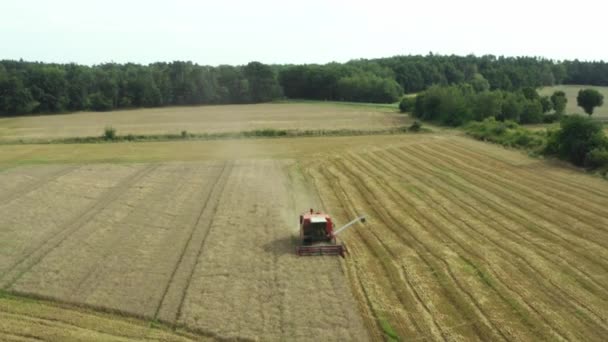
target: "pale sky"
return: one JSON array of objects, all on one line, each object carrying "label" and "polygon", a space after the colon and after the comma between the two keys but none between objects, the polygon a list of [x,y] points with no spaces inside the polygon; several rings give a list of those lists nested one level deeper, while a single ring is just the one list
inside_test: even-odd
[{"label": "pale sky", "polygon": [[172,1],[60,0],[48,1],[0,0],[0,59],[22,59],[32,61],[92,64],[114,61],[119,63],[132,62],[145,64],[158,61],[189,60],[203,65],[242,64],[255,60],[267,63],[313,63],[342,62],[358,58],[388,57],[393,55],[434,53],[466,55],[470,53],[515,56],[541,56],[554,59],[577,59],[589,60],[608,59],[608,45],[605,41],[608,4],[600,0],[559,1],[537,0],[486,1],[474,0],[443,1],[435,0],[379,0],[361,1],[325,0],[289,1],[285,0],[219,1],[176,0]]}]

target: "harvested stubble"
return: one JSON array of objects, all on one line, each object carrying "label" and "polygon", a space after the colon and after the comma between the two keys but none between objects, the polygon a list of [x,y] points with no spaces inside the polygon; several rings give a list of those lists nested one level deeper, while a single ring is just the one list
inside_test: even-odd
[{"label": "harvested stubble", "polygon": [[608,305],[607,250],[608,184],[592,177],[574,177],[542,161],[535,161],[522,155],[464,139],[454,137],[448,140],[420,143],[413,142],[365,153],[348,153],[309,168],[307,172],[318,188],[325,205],[343,219],[360,212],[368,212],[371,228],[351,231],[344,235],[352,254],[347,260],[350,276],[374,313],[380,329],[385,322],[401,337],[406,339],[461,340],[481,339],[488,340],[512,339],[531,340],[602,340],[608,332]]}]

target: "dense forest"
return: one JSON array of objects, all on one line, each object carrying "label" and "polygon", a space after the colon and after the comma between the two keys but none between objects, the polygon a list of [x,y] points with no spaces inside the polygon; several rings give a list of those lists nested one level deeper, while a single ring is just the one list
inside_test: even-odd
[{"label": "dense forest", "polygon": [[188,62],[155,63],[148,65],[107,63],[93,66],[70,64],[53,64],[6,60],[0,61],[0,115],[14,115],[34,113],[50,113],[86,110],[103,111],[122,108],[210,104],[248,103],[265,102],[285,97],[303,99],[373,102],[395,102],[405,93],[419,92],[433,85],[454,85],[466,83],[477,89],[512,91],[523,88],[559,84],[579,84],[608,85],[608,62],[556,61],[533,57],[451,56],[429,54],[425,56],[404,56],[318,65],[266,65],[255,61],[243,66],[203,66]]}]

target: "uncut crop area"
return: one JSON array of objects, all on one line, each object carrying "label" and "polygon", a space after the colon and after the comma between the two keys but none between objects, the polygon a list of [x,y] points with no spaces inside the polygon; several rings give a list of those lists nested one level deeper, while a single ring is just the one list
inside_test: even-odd
[{"label": "uncut crop area", "polygon": [[384,337],[399,337],[405,340],[566,340],[605,341],[608,331],[608,184],[603,180],[564,170],[494,146],[455,137],[422,143],[412,142],[334,157],[307,169],[307,175],[317,187],[323,204],[340,220],[362,213],[368,213],[368,227],[352,230],[344,236],[351,253],[346,263],[359,300],[368,307]]},{"label": "uncut crop area", "polygon": [[293,237],[297,232],[296,200],[289,189],[300,187],[301,177],[292,174],[294,161],[245,160],[150,164],[21,167],[2,172],[0,179],[0,285],[3,290],[20,295],[91,307],[106,311],[155,320],[205,336],[218,339],[307,340],[318,338],[326,340],[368,340],[368,335],[338,258],[300,259],[293,254]]}]

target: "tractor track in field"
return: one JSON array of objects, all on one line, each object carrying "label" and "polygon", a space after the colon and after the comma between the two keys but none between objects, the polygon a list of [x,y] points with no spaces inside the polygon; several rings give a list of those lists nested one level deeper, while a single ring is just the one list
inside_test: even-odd
[{"label": "tractor track in field", "polygon": [[[194,274],[202,255],[206,241],[211,231],[219,203],[224,193],[224,189],[234,166],[234,161],[229,161],[225,163],[218,179],[201,209],[200,213],[194,226],[194,228],[198,227],[205,215],[209,219],[204,223],[205,231],[201,238],[200,242],[190,240],[193,244],[193,248],[195,248],[196,252],[193,264],[189,271],[182,291],[180,291],[180,298],[175,313],[175,317],[174,321],[169,323],[175,326],[178,323],[182,313],[182,308],[193,278]],[[162,300],[160,306],[162,308]]]},{"label": "tractor track in field", "polygon": [[[585,223],[592,227],[597,220],[601,220],[608,225],[608,210],[600,206],[596,206],[593,202],[588,203],[586,207],[582,207],[578,205],[578,199],[572,197],[569,193],[556,189],[560,187],[553,184],[549,184],[537,178],[533,181],[529,181],[532,173],[526,173],[523,178],[521,173],[516,173],[512,171],[505,165],[496,165],[496,168],[501,170],[498,177],[496,173],[491,173],[486,170],[480,165],[479,161],[469,157],[464,153],[447,150],[443,147],[434,145],[432,150],[428,146],[424,146],[420,149],[427,153],[440,154],[460,165],[465,165],[469,167],[474,167],[493,178],[498,178],[505,180],[509,184],[509,188],[518,189],[518,193],[526,193],[528,198],[535,200],[541,198],[537,201],[557,211],[567,211],[569,216],[574,217],[580,221]],[[503,177],[508,174],[519,178],[517,183],[510,181],[508,177]],[[569,206],[565,207],[560,205],[564,202],[562,199],[568,200]],[[542,192],[535,190],[539,185],[545,185]],[[604,232],[608,232],[608,229],[602,229],[598,227],[594,229]],[[450,156],[446,156],[447,152],[451,152]],[[569,208],[575,208],[578,210],[572,210]],[[466,163],[462,161],[466,158]],[[438,151],[442,149],[443,153]]]},{"label": "tractor track in field", "polygon": [[[431,201],[440,216],[447,222],[451,222],[462,228],[458,231],[466,232],[471,230],[475,233],[467,234],[464,240],[469,241],[477,241],[480,245],[484,245],[487,240],[504,254],[506,253],[508,257],[503,260],[509,260],[509,262],[515,269],[519,269],[529,277],[534,277],[535,274],[542,274],[543,272],[517,253],[508,249],[497,242],[472,224],[458,217],[456,221],[450,221],[449,210],[440,202],[432,196],[427,196],[427,201]],[[550,288],[541,283],[538,283],[548,292],[546,292],[555,303],[559,303],[562,294],[570,299],[575,305],[587,311],[597,319],[603,320],[594,311],[558,286],[549,278],[548,282],[554,289]],[[468,254],[478,260],[482,260],[487,266],[493,263],[478,253],[470,252]],[[458,246],[463,246],[453,235],[446,232],[442,233],[449,238]],[[463,256],[462,252],[471,251],[475,251],[475,249],[462,247],[459,254]],[[505,281],[502,281],[512,292],[517,294],[521,292],[511,288],[507,285]],[[395,193],[401,198],[402,202],[406,198],[395,189]],[[368,162],[360,158],[357,164],[361,165]],[[490,268],[496,276],[501,273],[491,267]],[[592,326],[594,328],[604,329],[600,322],[600,325]],[[521,264],[514,263],[510,260],[520,260]],[[444,197],[442,199],[452,204],[452,201]],[[435,227],[445,226],[436,222]],[[382,174],[375,173],[377,177],[381,178]],[[527,267],[533,271],[525,271]],[[379,167],[378,162],[373,165]],[[371,175],[372,170],[368,169]],[[484,239],[479,239],[481,235]],[[459,206],[460,209],[466,209]],[[384,171],[389,171],[385,168]],[[595,324],[598,324],[596,320]]]},{"label": "tractor track in field", "polygon": [[[553,202],[553,199],[538,193],[528,187],[521,186],[509,180],[504,177],[500,177],[480,168],[473,167],[465,163],[450,155],[440,154],[432,150],[425,147],[421,148],[418,145],[417,148],[423,150],[426,157],[431,160],[436,161],[436,165],[442,165],[447,168],[456,173],[460,170],[477,176],[476,180],[487,184],[498,190],[494,192],[514,198],[516,202],[533,206],[535,205],[547,208],[555,214],[563,214],[563,212],[568,212],[569,222],[561,223],[560,227],[564,228],[572,232],[580,234],[580,231],[574,231],[572,227],[577,221],[586,227],[587,235],[591,231],[602,234],[606,234],[604,230],[596,227],[588,221],[594,222],[592,218],[583,218],[576,214],[571,212],[566,206],[558,207],[548,202]],[[604,249],[608,249],[608,242],[605,235],[602,237],[589,237],[588,241],[602,247]],[[545,214],[545,210],[536,210],[535,214],[549,222],[553,221]],[[604,221],[602,217],[597,218],[598,219]],[[450,159],[451,163],[445,162]]]},{"label": "tractor track in field", "polygon": [[17,189],[14,189],[8,193],[0,194],[0,206],[7,204],[36,190],[41,187],[45,184],[52,181],[57,179],[74,171],[81,167],[77,166],[67,166],[57,171],[49,174],[44,175],[33,181],[18,187]]},{"label": "tractor track in field", "polygon": [[[459,282],[447,260],[435,253],[431,247],[417,237],[412,232],[407,232],[418,244],[422,248],[441,263],[443,263],[446,274],[462,293],[464,293],[470,302],[465,304],[454,300],[453,304],[461,308],[467,304],[472,305],[475,313],[493,333],[506,340],[508,339],[503,333],[492,321],[481,305],[477,301],[472,293],[466,290],[467,287]],[[403,203],[404,198],[399,199],[395,198],[394,189],[389,190],[389,188],[374,180],[366,180],[359,175],[356,175],[353,170],[358,169],[358,174],[366,174],[361,169],[361,164],[356,165],[352,162],[350,168],[341,161],[336,161],[336,163],[340,163],[342,167],[340,169],[348,173],[355,184],[361,184],[365,189],[364,193],[373,197],[379,205],[382,201],[367,184],[375,183],[378,186],[372,187],[375,189],[383,189],[382,193],[389,197],[387,198],[394,203]],[[420,228],[430,226],[421,223],[419,217],[423,217],[427,222],[429,218],[424,216],[415,206],[410,206],[414,211],[418,213],[419,218],[412,216],[412,219]],[[391,213],[387,212],[383,220],[385,222],[392,221],[396,228],[399,225],[400,220]],[[398,229],[391,228],[398,237],[402,237]],[[450,293],[449,287],[441,285],[446,293]],[[445,240],[431,233],[437,241],[443,241]],[[451,298],[458,298],[458,294],[453,294]],[[476,317],[469,317],[469,321],[474,321]],[[475,264],[470,265],[480,272]],[[431,269],[436,270],[439,268],[430,266]],[[461,310],[461,312],[468,312],[468,310]],[[427,233],[431,231],[426,229]],[[382,204],[381,207],[386,207]],[[419,254],[423,260],[422,255]]]},{"label": "tractor track in field", "polygon": [[[433,275],[437,277],[437,273],[441,268],[435,262],[424,256],[426,254],[431,256],[438,262],[444,265],[446,279],[456,286],[446,286],[440,277],[437,279],[442,291],[447,294],[449,300],[454,307],[456,312],[463,313],[468,316],[469,321],[474,321],[476,317],[473,317],[469,314],[470,310],[462,309],[471,306],[472,311],[483,321],[483,326],[473,322],[473,327],[478,337],[483,338],[482,336],[499,336],[505,338],[501,331],[494,325],[487,315],[475,300],[471,293],[467,292],[465,286],[455,277],[447,261],[440,257],[417,236],[407,229],[400,231],[399,226],[406,227],[399,224],[399,219],[395,218],[391,212],[384,210],[384,206],[380,206],[381,210],[377,209],[377,204],[382,202],[364,180],[354,174],[346,167],[342,164],[340,169],[348,178],[352,179],[362,198],[368,205],[382,220],[392,233],[406,245],[413,245],[419,259],[426,263],[427,268],[433,270]],[[459,300],[461,293],[471,300],[467,302]],[[402,233],[406,233],[413,241],[409,241]],[[375,204],[369,201],[370,196]],[[419,226],[423,226],[415,220]],[[377,236],[378,240],[383,238]],[[484,332],[486,328],[490,330]]]},{"label": "tractor track in field", "polygon": [[[124,235],[117,233],[112,235],[110,239],[104,241],[105,245],[111,247],[102,249],[101,255],[93,267],[89,266],[88,272],[78,283],[74,291],[70,296],[70,300],[74,300],[79,297],[86,298],[86,293],[92,293],[100,286],[103,280],[111,270],[103,268],[112,264],[106,260],[111,256],[121,251],[120,244],[128,240]],[[184,171],[177,180],[170,182],[165,182],[145,195],[145,197],[140,200],[146,204],[140,207],[130,207],[129,211],[120,221],[113,223],[113,230],[120,230],[122,225],[129,225],[134,216],[140,212],[147,212],[156,213],[167,204],[163,201],[152,201],[163,196],[169,201],[177,197],[174,195],[181,193],[188,184],[183,180],[187,180],[188,174]],[[140,232],[148,227],[142,224],[137,224],[137,218],[134,219],[136,230],[131,230],[129,236],[141,236]]]},{"label": "tractor track in field", "polygon": [[[608,272],[608,268],[602,263],[592,258],[588,255],[570,247],[574,241],[565,238],[564,236],[558,234],[544,226],[542,227],[526,216],[519,206],[511,201],[491,193],[491,195],[487,195],[485,190],[458,175],[461,182],[451,179],[447,183],[448,177],[441,178],[446,185],[446,189],[452,187],[457,188],[464,193],[468,195],[473,196],[482,204],[509,220],[529,229],[536,227],[535,232],[540,235],[545,239],[552,241],[566,249],[572,253],[581,257]],[[405,158],[409,158],[409,162],[414,162],[418,167],[425,170],[431,175],[435,171],[421,162],[421,159],[417,158],[412,159],[413,153],[407,154],[407,151],[397,150],[387,150],[386,153],[396,159]],[[495,197],[506,202],[516,208],[521,210],[514,212],[495,200]],[[577,244],[580,248],[580,250],[584,250],[585,248]],[[414,169],[408,169],[412,172],[418,172]],[[408,164],[401,164],[406,167]],[[466,184],[462,184],[463,180]]]},{"label": "tractor track in field", "polygon": [[[567,265],[569,269],[574,271],[591,283],[601,291],[606,289],[587,272],[575,266],[568,260],[559,254],[554,253],[542,244],[537,243],[511,228],[507,224],[502,221],[497,220],[497,215],[512,222],[519,224],[517,221],[511,220],[501,214],[500,207],[493,207],[487,203],[487,199],[482,199],[475,193],[467,193],[466,195],[475,199],[475,206],[465,203],[461,198],[462,195],[457,194],[447,186],[431,179],[426,179],[425,184],[431,184],[436,189],[441,189],[442,194],[450,194],[449,200],[453,202],[473,217],[481,217],[485,218],[490,222],[495,221],[494,227],[499,227],[510,236],[509,241],[517,246],[524,251],[529,251],[534,253],[549,263],[557,265],[560,263]],[[410,179],[404,175],[412,174],[416,174],[421,177],[414,169],[407,168],[406,164],[398,164],[400,169],[407,171],[404,173],[399,173],[395,171],[390,171],[392,175],[398,179]],[[398,161],[390,160],[389,162],[390,157],[384,157],[379,153],[369,159],[373,159],[379,163],[398,163]],[[491,215],[480,209],[479,207],[488,208],[485,210],[493,210]],[[551,256],[559,259],[557,262],[551,259]],[[460,188],[459,192],[465,194]],[[522,244],[530,244],[526,247]],[[597,293],[597,290],[592,291]]]},{"label": "tractor track in field", "polygon": [[64,226],[51,234],[48,238],[44,239],[42,244],[30,249],[22,259],[14,263],[0,278],[0,288],[7,290],[25,273],[58,246],[73,233],[82,227],[93,217],[109,205],[138,181],[158,167],[158,165],[153,164],[135,172],[131,175],[114,186],[104,193],[99,200],[94,203],[69,222],[63,225]]},{"label": "tractor track in field", "polygon": [[[183,261],[189,246],[192,244],[192,239],[202,216],[206,209],[217,185],[219,183],[223,180],[222,177],[226,169],[226,163],[224,163],[221,168],[213,178],[212,185],[208,187],[208,190],[205,194],[204,199],[199,203],[203,203],[195,218],[193,223],[190,226],[191,228],[187,238],[182,248],[179,256],[172,271],[166,286],[156,308],[153,316],[157,320],[161,309],[165,303],[165,300],[170,289],[174,283],[176,274],[177,274],[179,269],[187,266],[182,266]],[[166,323],[175,324],[175,320]],[[182,289],[179,293],[183,293],[184,289]]]}]

